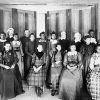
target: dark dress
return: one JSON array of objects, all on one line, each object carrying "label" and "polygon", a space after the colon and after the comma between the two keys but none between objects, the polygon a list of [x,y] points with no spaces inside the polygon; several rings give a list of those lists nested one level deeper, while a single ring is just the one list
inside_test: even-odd
[{"label": "dark dress", "polygon": [[70,43],[70,41],[66,39],[62,39],[62,41],[60,38],[59,43],[60,43],[62,48],[62,52],[64,52],[66,49],[68,51]]},{"label": "dark dress", "polygon": [[7,42],[11,42],[15,39],[12,37],[12,38],[8,37],[7,40]]},{"label": "dark dress", "polygon": [[16,64],[17,64],[18,60],[17,56],[15,52],[11,50],[12,51],[4,52],[4,55],[2,57],[3,64],[8,66],[11,67],[14,63],[15,65],[16,66],[12,69],[8,69],[2,68],[1,73],[2,75],[1,79],[2,78],[0,85],[0,89],[1,97],[9,99],[10,98],[12,98],[16,96],[17,95],[21,94],[23,91],[21,77],[18,67]]},{"label": "dark dress", "polygon": [[29,70],[31,66],[32,58],[33,53],[34,55],[35,49],[35,44],[36,46],[35,41],[31,42],[33,41],[29,41],[26,43],[25,52],[27,54],[26,59],[26,69],[25,74],[28,74]]},{"label": "dark dress", "polygon": [[26,44],[29,40],[29,37],[24,36],[20,38],[20,40],[22,44],[22,48],[24,55],[23,59],[24,61],[24,80],[26,80],[27,75],[26,70],[27,72],[27,65],[26,67],[27,63],[26,64],[27,60],[26,59],[27,55],[25,51]]}]

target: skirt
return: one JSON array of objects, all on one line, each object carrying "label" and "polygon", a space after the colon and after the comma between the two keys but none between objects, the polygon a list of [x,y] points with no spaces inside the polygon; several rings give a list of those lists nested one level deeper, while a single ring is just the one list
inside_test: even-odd
[{"label": "skirt", "polygon": [[23,78],[24,75],[24,64],[22,60],[22,57],[20,52],[16,52],[17,56],[19,60],[17,64],[18,64],[20,73]]},{"label": "skirt", "polygon": [[27,78],[29,86],[35,86],[39,87],[44,86],[46,78],[46,76],[45,69],[41,69],[39,72],[35,73],[33,68],[31,68],[29,72],[28,78]]},{"label": "skirt", "polygon": [[59,80],[61,72],[62,67],[60,66],[56,66],[58,67],[51,67],[51,80],[52,86],[56,88],[56,84],[59,83]]},{"label": "skirt", "polygon": [[79,99],[80,97],[80,91],[82,87],[82,71],[78,69],[77,69],[72,72],[67,69],[65,71],[64,69],[61,79],[59,89],[59,97],[63,100],[81,100]]},{"label": "skirt", "polygon": [[92,72],[88,74],[87,77],[87,88],[89,92],[92,97],[93,100],[100,100],[100,72]]},{"label": "skirt", "polygon": [[13,69],[3,69],[2,67],[1,74],[2,74],[1,79],[2,77],[0,84],[0,91],[1,97],[3,97],[9,99],[14,97],[22,93],[23,93],[22,84],[20,84],[19,79],[18,81],[19,77],[18,79],[19,75],[18,73],[16,78],[15,72],[15,68]]}]

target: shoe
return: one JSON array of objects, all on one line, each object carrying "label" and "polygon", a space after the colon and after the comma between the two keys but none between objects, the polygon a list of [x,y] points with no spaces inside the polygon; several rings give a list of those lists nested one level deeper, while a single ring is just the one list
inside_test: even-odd
[{"label": "shoe", "polygon": [[39,87],[37,89],[37,96],[41,97],[42,93],[43,95],[43,90]]},{"label": "shoe", "polygon": [[52,89],[51,91],[51,95],[54,96],[55,94],[55,90]]}]

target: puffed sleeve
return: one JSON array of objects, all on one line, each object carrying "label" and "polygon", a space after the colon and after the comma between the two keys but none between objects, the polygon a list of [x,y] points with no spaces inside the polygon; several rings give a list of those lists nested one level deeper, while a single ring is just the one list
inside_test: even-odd
[{"label": "puffed sleeve", "polygon": [[68,56],[67,53],[65,53],[63,65],[64,65],[65,68],[67,64],[68,63],[67,56]]},{"label": "puffed sleeve", "polygon": [[78,68],[81,68],[82,70],[83,66],[82,61],[82,57],[80,53],[78,53],[78,65],[77,63]]},{"label": "puffed sleeve", "polygon": [[94,69],[94,63],[95,59],[93,58],[95,58],[95,54],[93,54],[90,60],[89,68],[92,70]]},{"label": "puffed sleeve", "polygon": [[17,63],[19,60],[17,56],[16,52],[12,51],[14,52],[14,60],[13,64],[17,64]]}]

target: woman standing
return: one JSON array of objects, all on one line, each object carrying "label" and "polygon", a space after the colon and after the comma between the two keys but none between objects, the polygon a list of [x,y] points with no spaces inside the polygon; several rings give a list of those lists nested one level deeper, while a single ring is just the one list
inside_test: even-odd
[{"label": "woman standing", "polygon": [[64,65],[65,69],[63,73],[62,74],[61,80],[60,83],[60,90],[59,95],[62,100],[78,100],[78,99],[80,100],[80,92],[82,85],[82,62],[80,52],[79,54],[76,50],[76,47],[74,43],[73,42],[70,46],[70,51],[67,51],[69,52],[65,54],[64,61]]},{"label": "woman standing", "polygon": [[22,78],[23,77],[24,69],[23,58],[23,54],[24,56],[22,49],[22,44],[20,40],[19,42],[18,35],[19,34],[14,34],[13,38],[14,36],[14,40],[11,42],[13,49],[16,53],[19,60],[18,64],[20,73],[21,73]]},{"label": "woman standing", "polygon": [[87,74],[88,72],[90,60],[91,56],[95,50],[96,44],[97,44],[96,40],[94,36],[94,32],[95,31],[91,30],[89,31],[89,35],[85,37],[84,42],[85,40],[85,43],[83,47],[83,58],[84,72],[84,78],[86,79]]},{"label": "woman standing", "polygon": [[30,72],[28,78],[29,86],[34,86],[35,87],[35,91],[38,96],[41,96],[43,94],[44,84],[45,86],[46,74],[46,69],[47,71],[46,64],[47,59],[46,55],[43,50],[43,46],[40,44],[38,44],[37,49],[37,51],[33,54],[32,61],[32,65],[31,63],[32,69],[31,67]]},{"label": "woman standing", "polygon": [[55,52],[51,52],[50,54],[51,60],[51,86],[52,84],[51,88],[52,86],[51,95],[54,96],[56,94],[58,94],[59,85],[59,81],[60,75],[62,68],[62,57],[61,46],[62,45],[58,44],[57,43],[56,50]]},{"label": "woman standing", "polygon": [[7,31],[7,36],[8,34],[7,41],[9,42],[11,42],[15,39],[13,37],[14,33],[14,29],[13,28],[9,28]]},{"label": "woman standing", "polygon": [[91,58],[89,66],[90,70],[90,71],[87,76],[87,84],[88,82],[87,86],[88,90],[91,95],[93,100],[99,100],[100,98],[100,44],[98,44],[96,48],[96,53],[93,54]]},{"label": "woman standing", "polygon": [[0,63],[1,68],[2,68],[1,72],[2,76],[1,79],[2,77],[0,85],[0,92],[2,99],[0,100],[4,100],[12,98],[16,96],[17,95],[21,94],[23,91],[21,80],[20,72],[19,72],[17,64],[18,60],[16,53],[12,50],[11,45],[10,43],[6,42],[5,46],[3,47],[5,47],[5,51],[3,55],[1,60],[2,60],[3,63]]}]

